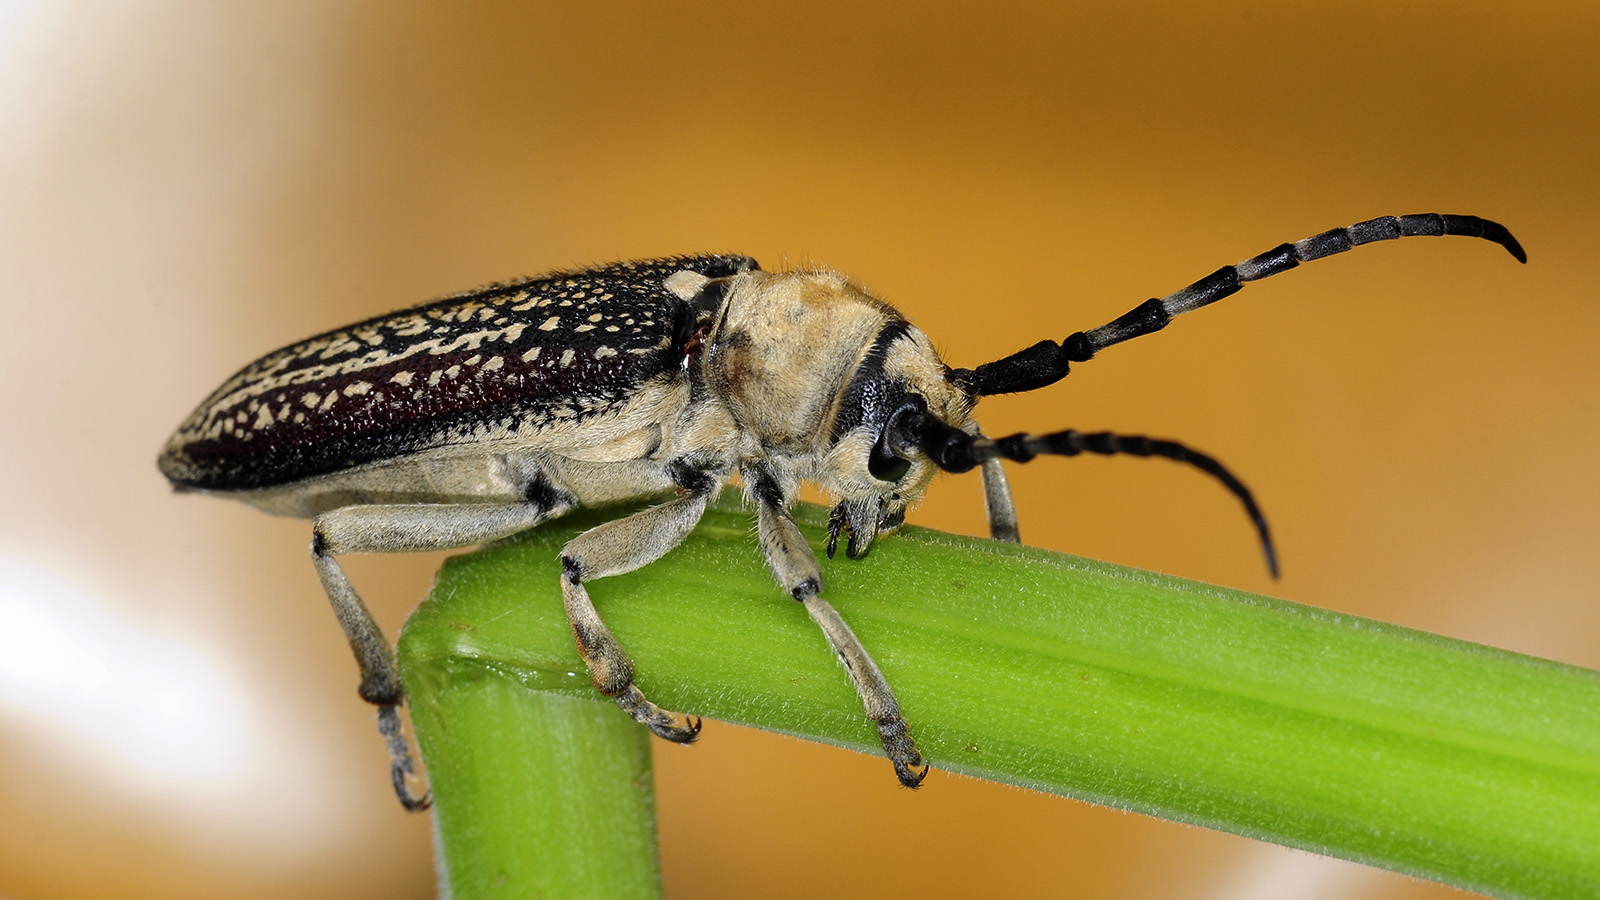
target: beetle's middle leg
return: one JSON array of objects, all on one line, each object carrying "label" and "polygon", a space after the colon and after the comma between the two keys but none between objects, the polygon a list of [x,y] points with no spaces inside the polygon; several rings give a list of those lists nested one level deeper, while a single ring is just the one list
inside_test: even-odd
[{"label": "beetle's middle leg", "polygon": [[576,537],[563,548],[561,585],[566,611],[579,652],[598,691],[613,698],[624,711],[662,738],[679,743],[691,743],[701,730],[700,718],[666,710],[649,701],[635,684],[633,662],[596,612],[583,581],[634,571],[656,560],[678,545],[694,529],[721,480],[684,467],[674,474],[685,493],[678,498],[601,525]]},{"label": "beetle's middle leg", "polygon": [[510,536],[571,510],[576,504],[570,496],[549,492],[549,496],[521,503],[365,505],[345,507],[322,514],[314,520],[311,551],[316,570],[358,662],[361,676],[359,695],[378,707],[378,724],[391,756],[392,777],[397,795],[408,811],[427,808],[431,797],[411,791],[406,779],[416,772],[397,709],[403,701],[403,692],[392,648],[333,555],[350,552],[415,552],[458,548]]}]

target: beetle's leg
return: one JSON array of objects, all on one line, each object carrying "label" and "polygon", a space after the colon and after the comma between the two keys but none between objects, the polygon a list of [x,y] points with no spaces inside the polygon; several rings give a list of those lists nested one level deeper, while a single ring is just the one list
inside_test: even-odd
[{"label": "beetle's leg", "polygon": [[980,472],[985,500],[988,525],[992,539],[1020,544],[1020,535],[1013,495],[1000,460],[989,459],[982,462]]},{"label": "beetle's leg", "polygon": [[553,494],[543,502],[492,504],[420,504],[352,506],[330,511],[314,519],[312,549],[313,563],[357,660],[361,672],[360,697],[379,707],[378,723],[391,755],[393,782],[402,804],[410,811],[428,807],[431,797],[411,791],[406,778],[416,772],[397,712],[404,696],[391,647],[333,555],[349,552],[412,552],[458,548],[512,535],[567,512],[575,505],[571,497]]},{"label": "beetle's leg", "polygon": [[705,476],[695,481],[685,494],[673,500],[591,529],[569,542],[563,549],[561,585],[566,612],[579,650],[596,688],[603,694],[614,698],[621,708],[660,737],[678,743],[693,742],[701,727],[700,718],[662,709],[648,700],[634,683],[634,668],[630,658],[597,614],[583,581],[630,572],[657,560],[679,544],[691,532],[703,514],[717,481]]},{"label": "beetle's leg", "polygon": [[928,770],[909,732],[891,687],[859,640],[830,604],[819,596],[822,580],[818,562],[783,504],[782,493],[768,474],[745,472],[758,503],[758,531],[766,560],[783,589],[803,604],[850,675],[865,708],[866,716],[876,724],[884,750],[902,784],[913,789],[921,784]]}]

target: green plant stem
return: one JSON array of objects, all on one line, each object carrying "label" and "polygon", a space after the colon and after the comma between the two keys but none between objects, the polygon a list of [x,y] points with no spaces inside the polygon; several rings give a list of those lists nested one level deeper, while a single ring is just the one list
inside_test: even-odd
[{"label": "green plant stem", "polygon": [[661,896],[648,733],[612,707],[566,693],[534,690],[483,665],[442,658],[414,671],[410,681],[428,702],[413,703],[413,716],[437,798],[436,813],[441,879],[451,885],[450,897],[649,898]]},{"label": "green plant stem", "polygon": [[[863,559],[824,561],[825,591],[894,684],[917,742],[933,766],[1294,846],[1505,897],[1600,897],[1600,673],[1326,611],[1038,550],[908,528]],[[612,768],[583,750],[548,749],[569,740],[611,741],[623,756],[643,757],[641,731],[592,691],[562,613],[557,555],[566,539],[612,514],[580,516],[449,562],[401,639],[401,666],[436,799],[442,859],[457,898],[532,895],[526,884],[554,854],[572,874],[628,865],[641,896],[656,888],[651,832],[647,761]],[[725,502],[712,509],[686,544],[639,572],[589,584],[596,605],[636,661],[641,689],[663,706],[875,753],[878,742],[847,679],[803,610],[775,588],[753,539],[750,515]],[[823,511],[804,507],[796,516],[820,556]],[[624,896],[615,889],[583,888],[549,896]],[[590,722],[594,737],[571,738],[567,720]],[[587,835],[635,834],[625,846]]]}]

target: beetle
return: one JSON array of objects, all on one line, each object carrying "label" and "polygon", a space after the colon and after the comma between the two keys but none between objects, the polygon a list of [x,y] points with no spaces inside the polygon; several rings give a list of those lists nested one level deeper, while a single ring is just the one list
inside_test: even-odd
[{"label": "beetle", "polygon": [[694,528],[709,502],[736,472],[755,511],[759,544],[778,583],[816,622],[850,676],[901,784],[916,788],[928,772],[888,682],[842,618],[823,598],[820,565],[787,512],[802,482],[813,482],[834,499],[825,553],[832,559],[842,536],[852,559],[899,526],[937,473],[980,469],[991,536],[1019,541],[1014,504],[1000,461],[1085,453],[1162,457],[1195,467],[1220,481],[1246,509],[1274,575],[1277,561],[1268,526],[1248,488],[1215,459],[1173,440],[1071,430],[991,439],[980,432],[971,412],[980,397],[1045,388],[1112,345],[1163,329],[1173,317],[1224,298],[1249,283],[1360,245],[1411,236],[1463,235],[1497,242],[1523,263],[1526,254],[1503,225],[1473,216],[1422,214],[1373,219],[1278,247],[1217,271],[1164,298],[1148,300],[1111,322],[968,369],[946,366],[924,333],[891,306],[838,274],[822,270],[766,272],[746,255],[703,255],[616,263],[492,285],[350,325],[280,349],[243,368],[203,401],[166,444],[157,465],[176,489],[234,498],[271,513],[312,519],[311,559],[360,666],[360,697],[376,706],[396,792],[407,809],[425,809],[431,797],[410,785],[416,774],[398,712],[404,697],[390,646],[334,557],[343,553],[454,549],[510,536],[579,508],[676,493],[662,502],[586,531],[562,548],[560,587],[576,645],[596,688],[661,738],[687,744],[700,733],[700,718],[656,706],[634,684],[634,664],[597,614],[584,584],[637,569],[667,554]]}]

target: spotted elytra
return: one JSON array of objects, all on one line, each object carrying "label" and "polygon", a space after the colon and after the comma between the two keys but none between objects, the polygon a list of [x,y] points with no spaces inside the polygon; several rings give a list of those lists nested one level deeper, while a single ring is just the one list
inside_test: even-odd
[{"label": "spotted elytra", "polygon": [[828,557],[843,535],[850,558],[865,554],[878,536],[896,529],[937,472],[981,471],[991,535],[999,540],[1019,540],[1014,507],[1000,461],[1085,453],[1162,457],[1194,466],[1218,480],[1245,506],[1273,572],[1277,561],[1265,520],[1247,487],[1216,460],[1172,440],[1070,430],[992,439],[981,434],[971,413],[979,397],[1045,388],[1105,348],[1164,328],[1172,317],[1238,292],[1241,285],[1362,244],[1418,235],[1462,235],[1495,241],[1523,262],[1523,249],[1500,224],[1470,216],[1423,214],[1375,219],[1281,246],[1216,272],[1165,298],[1149,300],[1107,324],[968,369],[945,366],[924,334],[887,304],[838,275],[823,271],[765,272],[748,256],[712,255],[619,263],[500,284],[357,323],[278,350],[240,370],[203,402],[168,441],[158,465],[176,489],[233,497],[272,513],[312,519],[312,560],[361,668],[360,696],[374,705],[391,755],[393,787],[408,810],[427,807],[397,711],[404,700],[391,648],[334,558],[341,553],[441,550],[507,537],[579,508],[665,495],[661,503],[589,530],[563,548],[561,590],[578,649],[597,689],[668,741],[692,742],[701,729],[699,717],[657,707],[633,683],[633,664],[592,606],[584,581],[634,570],[663,556],[685,538],[719,490],[736,471],[755,510],[761,549],[781,588],[804,607],[845,665],[901,783],[916,788],[928,771],[888,683],[850,629],[821,595],[821,568],[787,512],[802,482],[811,482],[837,501],[829,521]]}]

